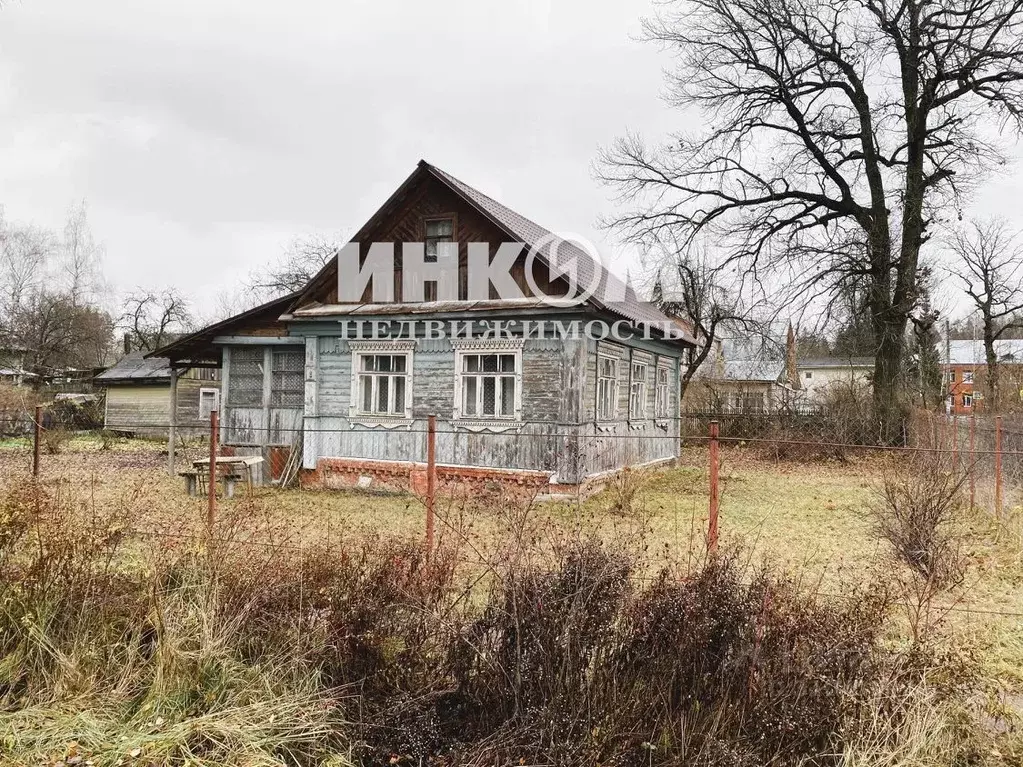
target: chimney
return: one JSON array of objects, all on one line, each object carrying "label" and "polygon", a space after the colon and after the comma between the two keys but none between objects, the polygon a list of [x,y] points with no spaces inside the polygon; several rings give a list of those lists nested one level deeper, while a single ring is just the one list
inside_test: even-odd
[{"label": "chimney", "polygon": [[786,372],[789,385],[794,389],[800,389],[800,381],[798,373],[796,349],[796,337],[791,321],[788,326],[786,345]]},{"label": "chimney", "polygon": [[130,333],[125,332],[123,335],[123,350],[125,355],[130,354],[132,350],[131,345],[131,337]]}]

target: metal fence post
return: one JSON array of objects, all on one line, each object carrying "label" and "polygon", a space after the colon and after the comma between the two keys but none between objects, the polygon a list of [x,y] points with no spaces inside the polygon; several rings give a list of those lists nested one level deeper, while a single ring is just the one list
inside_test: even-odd
[{"label": "metal fence post", "polygon": [[710,555],[716,553],[718,544],[719,489],[719,424],[718,420],[711,420],[709,430],[709,458],[710,462],[709,475],[709,514],[707,540],[707,550]]},{"label": "metal fence post", "polygon": [[436,416],[431,414],[428,418],[427,433],[427,477],[426,500],[426,535],[427,557],[431,557],[434,546],[435,524],[436,468]]},{"label": "metal fence post", "polygon": [[207,523],[208,536],[212,539],[215,519],[217,470],[216,464],[219,426],[218,412],[215,408],[210,414],[210,436],[209,459],[208,496]]},{"label": "metal fence post", "polygon": [[1002,416],[997,416],[995,420],[995,510],[996,516],[1000,517],[1002,513]]},{"label": "metal fence post", "polygon": [[975,414],[971,413],[969,429],[969,448],[970,454],[968,471],[969,474],[970,508],[972,509],[976,508],[976,480],[975,476],[976,472],[975,439],[976,418]]},{"label": "metal fence post", "polygon": [[953,471],[958,471],[959,465],[959,441],[958,418],[958,413],[953,412],[952,425],[952,459]]},{"label": "metal fence post", "polygon": [[35,416],[33,432],[34,436],[33,443],[33,476],[38,478],[40,467],[40,453],[41,431],[42,412],[43,408],[40,404],[35,407]]}]

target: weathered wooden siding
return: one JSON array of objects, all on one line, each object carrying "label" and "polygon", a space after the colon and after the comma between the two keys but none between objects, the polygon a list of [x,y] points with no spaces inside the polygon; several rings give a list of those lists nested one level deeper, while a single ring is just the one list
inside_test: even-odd
[{"label": "weathered wooden siding", "polygon": [[[679,368],[677,355],[629,344],[606,341],[590,341],[585,365],[586,379],[583,389],[583,423],[579,435],[581,469],[584,476],[676,457],[679,453]],[[597,363],[599,355],[618,358],[618,413],[614,420],[600,420],[597,411]],[[646,417],[630,419],[631,364],[633,360],[647,364]],[[670,415],[662,418],[655,415],[656,393],[656,371],[660,364],[668,367]]]},{"label": "weathered wooden siding", "polygon": [[[302,429],[304,467],[314,470],[320,458],[352,458],[425,462],[427,416],[438,416],[437,459],[441,464],[548,471],[561,483],[578,483],[593,474],[677,456],[678,451],[677,358],[655,344],[598,342],[582,339],[528,338],[522,344],[521,421],[489,425],[454,420],[456,384],[455,352],[450,339],[418,339],[412,354],[411,421],[377,421],[351,415],[352,379],[352,350],[347,340],[327,333],[322,325],[305,329],[304,410],[270,408],[268,388],[258,405],[240,407],[226,397],[222,410],[224,444],[250,449],[289,444]],[[620,360],[618,388],[619,416],[604,422],[596,418],[596,360],[599,353],[612,353]],[[629,419],[630,361],[634,359],[647,363],[646,417]],[[671,417],[655,417],[657,363],[669,364]],[[225,350],[225,387],[231,387],[231,347]]]},{"label": "weathered wooden siding", "polygon": [[[112,430],[130,432],[140,435],[158,437],[167,435],[169,430],[171,406],[171,391],[170,382],[140,385],[114,384],[106,386],[105,428]],[[177,387],[176,429],[180,436],[188,437],[206,433],[209,428],[209,420],[200,418],[199,405],[200,390],[204,388],[220,389],[220,381],[207,381],[180,377]]]},{"label": "weathered wooden siding", "polygon": [[307,357],[307,363],[315,357],[316,375],[307,375],[304,464],[312,470],[319,458],[356,458],[423,461],[426,455],[426,419],[430,414],[438,416],[437,459],[441,464],[542,470],[556,473],[560,482],[578,482],[578,454],[574,437],[581,400],[582,374],[579,367],[585,357],[584,342],[549,339],[526,339],[522,351],[522,423],[509,423],[507,428],[480,427],[451,421],[455,403],[455,354],[450,340],[420,340],[413,354],[412,422],[381,426],[350,417],[352,378],[352,357],[347,341],[334,337],[319,337]]},{"label": "weathered wooden siding", "polygon": [[106,388],[105,428],[110,430],[128,432],[144,436],[158,436],[167,434],[170,414],[170,388],[169,384],[129,385],[111,385]]},{"label": "weathered wooden siding", "polygon": [[200,390],[205,389],[211,389],[220,390],[220,382],[187,378],[178,378],[177,389],[176,427],[179,433],[190,436],[196,433],[206,433],[209,429],[209,419],[200,417]]}]

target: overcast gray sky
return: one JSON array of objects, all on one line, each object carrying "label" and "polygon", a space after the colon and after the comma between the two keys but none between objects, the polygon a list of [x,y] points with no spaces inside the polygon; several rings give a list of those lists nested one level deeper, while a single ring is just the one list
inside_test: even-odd
[{"label": "overcast gray sky", "polygon": [[[94,233],[106,246],[105,270],[115,288],[176,285],[209,311],[220,288],[237,283],[254,267],[275,257],[295,235],[357,228],[423,157],[552,229],[580,232],[607,246],[595,217],[611,209],[607,192],[590,177],[596,149],[631,127],[654,139],[683,123],[660,102],[661,70],[669,61],[653,47],[633,40],[650,0],[450,0],[427,2],[372,0],[265,2],[261,0],[12,0],[0,10],[0,200],[9,219],[59,228],[72,201],[87,198]],[[1019,167],[983,191],[973,209],[1009,215],[1021,227]]]}]

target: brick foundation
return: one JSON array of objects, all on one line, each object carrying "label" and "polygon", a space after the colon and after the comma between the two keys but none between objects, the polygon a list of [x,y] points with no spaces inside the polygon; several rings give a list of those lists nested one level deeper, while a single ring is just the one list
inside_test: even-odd
[{"label": "brick foundation", "polygon": [[[303,470],[300,475],[302,487],[321,489],[361,489],[388,492],[411,492],[418,495],[425,494],[427,483],[427,468],[425,463],[338,458],[319,459],[315,470]],[[474,496],[501,495],[509,493],[544,496],[555,495],[569,495],[578,491],[579,485],[552,484],[550,473],[540,471],[436,465],[438,490],[448,494],[466,494]]]}]

